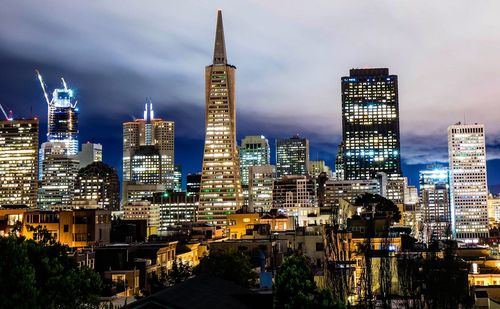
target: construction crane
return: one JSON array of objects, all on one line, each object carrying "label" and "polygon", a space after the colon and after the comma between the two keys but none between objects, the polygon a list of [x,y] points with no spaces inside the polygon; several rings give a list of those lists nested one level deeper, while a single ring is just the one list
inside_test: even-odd
[{"label": "construction crane", "polygon": [[49,97],[47,93],[45,84],[41,75],[37,68],[35,71],[36,73],[43,91],[46,102],[49,106],[51,104],[51,100],[49,100]]},{"label": "construction crane", "polygon": [[10,115],[10,118],[7,114],[2,105],[3,104],[0,104],[0,108],[6,119],[6,120],[10,121],[14,120],[13,119],[12,115]]},{"label": "construction crane", "polygon": [[67,85],[64,79],[64,77],[61,77],[62,82],[65,90],[67,91],[68,89]]}]

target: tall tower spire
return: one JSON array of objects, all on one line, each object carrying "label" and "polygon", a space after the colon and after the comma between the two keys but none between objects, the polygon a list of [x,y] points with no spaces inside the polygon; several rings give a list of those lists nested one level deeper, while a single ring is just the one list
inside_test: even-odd
[{"label": "tall tower spire", "polygon": [[227,60],[224,33],[222,15],[222,11],[218,10],[216,30],[216,33],[214,49],[213,63],[214,65],[223,64],[223,65],[227,64]]},{"label": "tall tower spire", "polygon": [[206,86],[205,90],[206,104],[206,113],[205,118],[206,130],[199,205],[198,221],[219,225],[227,225],[227,215],[235,213],[242,205],[242,190],[240,182],[240,175],[239,158],[236,137],[236,126],[235,67],[227,64],[222,22],[222,13],[218,11],[213,64],[206,66],[205,71]]}]

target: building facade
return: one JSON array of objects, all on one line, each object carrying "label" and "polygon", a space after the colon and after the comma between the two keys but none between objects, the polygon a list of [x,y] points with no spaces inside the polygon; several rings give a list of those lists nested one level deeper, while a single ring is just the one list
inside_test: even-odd
[{"label": "building facade", "polygon": [[87,143],[82,144],[81,149],[81,150],[78,154],[78,158],[80,162],[80,168],[83,168],[95,162],[102,162],[103,158],[103,149],[101,144],[99,144],[87,142]]},{"label": "building facade", "polygon": [[124,211],[123,220],[145,220],[147,224],[147,236],[157,234],[160,226],[160,210],[158,205],[153,204],[149,201],[143,200],[145,201],[141,201],[131,202],[123,205],[123,213]]},{"label": "building facade", "polygon": [[309,159],[309,141],[304,138],[300,138],[297,134],[291,138],[287,139],[280,139],[276,141],[276,170],[278,178],[288,175],[305,175],[308,173]]},{"label": "building facade", "polygon": [[317,206],[316,202],[315,183],[314,178],[308,175],[303,176],[295,175],[291,175],[289,176],[284,176],[274,182],[273,191],[273,208],[283,209],[286,208],[311,207]]},{"label": "building facade", "polygon": [[153,104],[150,102],[145,104],[144,118],[129,122],[123,123],[123,182],[133,181],[138,182],[134,178],[131,163],[133,155],[142,148],[156,148],[159,154],[161,163],[160,170],[157,171],[160,178],[160,183],[163,183],[167,189],[173,189],[174,183],[174,122],[164,120],[160,118],[155,118]]},{"label": "building facade", "polygon": [[74,201],[93,201],[99,208],[116,211],[116,210],[120,210],[120,187],[118,175],[115,169],[101,162],[94,162],[79,170],[76,178],[75,187]]},{"label": "building facade", "polygon": [[37,181],[38,171],[38,153],[39,127],[39,121],[36,119],[21,119],[0,121],[0,205],[25,205],[31,208],[36,208],[38,183]]},{"label": "building facade", "polygon": [[273,205],[273,189],[275,176],[276,174],[274,165],[261,165],[259,166],[251,166],[249,169],[249,212],[268,212],[272,209]]},{"label": "building facade", "polygon": [[187,195],[190,196],[195,196],[199,197],[200,191],[201,177],[201,173],[189,173],[186,178],[186,187]]},{"label": "building facade", "polygon": [[429,168],[419,172],[419,181],[421,205],[422,234],[424,241],[428,242],[434,240],[443,240],[451,237],[451,220],[450,197],[450,185],[448,168],[441,166],[429,166]]},{"label": "building facade", "polygon": [[487,203],[488,194],[486,172],[486,155],[484,125],[480,124],[474,124],[468,125],[459,123],[448,127],[448,143],[450,176],[451,198],[451,212],[453,233],[456,238],[468,242],[475,242],[482,238],[489,237]]},{"label": "building facade", "polygon": [[389,70],[385,68],[379,69],[352,69],[349,76],[342,77],[342,120],[344,149],[343,154],[345,180],[370,179],[380,172],[384,172],[391,178],[401,176],[399,114],[398,91],[398,80],[396,75],[389,75]]},{"label": "building facade", "polygon": [[79,162],[76,155],[68,155],[67,144],[63,142],[45,142],[42,146],[44,156],[42,159],[42,172],[41,185],[39,189],[38,202],[40,208],[46,209],[54,205],[68,205],[72,203],[74,195],[74,186],[77,173],[79,169]]},{"label": "building facade", "polygon": [[181,192],[182,190],[182,166],[177,164],[177,165],[174,166],[174,184],[173,191],[177,192]]},{"label": "building facade", "polygon": [[325,174],[329,177],[333,176],[330,168],[326,163],[324,160],[310,160],[309,162],[308,169],[308,174],[314,177],[318,177],[320,173],[327,173]]},{"label": "building facade", "polygon": [[196,221],[196,212],[199,205],[198,198],[195,196],[189,196],[184,192],[171,192],[167,193],[159,193],[155,194],[151,203],[159,208],[160,218],[160,226],[159,231],[162,232],[167,231],[172,226],[178,226],[187,223],[191,223]]},{"label": "building facade", "polygon": [[236,68],[227,62],[222,16],[220,9],[217,18],[216,34],[214,52],[213,63],[205,68],[206,93],[206,135],[205,140],[199,206],[199,212],[198,221],[221,225],[227,225],[227,215],[235,212],[241,208],[243,200],[240,178],[239,156],[236,138],[236,117],[235,74]]},{"label": "building facade", "polygon": [[249,169],[251,166],[266,165],[270,165],[270,149],[268,140],[264,136],[260,135],[261,136],[247,136],[242,140],[240,148],[240,170],[241,184],[245,186],[249,184]]}]

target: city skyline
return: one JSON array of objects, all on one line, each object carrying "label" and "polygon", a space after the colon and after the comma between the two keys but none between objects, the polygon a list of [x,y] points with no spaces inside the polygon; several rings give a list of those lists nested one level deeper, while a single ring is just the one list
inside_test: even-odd
[{"label": "city skyline", "polygon": [[[232,27],[227,35],[234,39],[227,43],[232,52],[231,60],[239,66],[238,93],[238,141],[245,135],[264,134],[271,142],[271,149],[274,154],[274,140],[297,133],[311,140],[311,159],[323,159],[332,167],[337,145],[340,140],[340,79],[352,67],[387,67],[400,78],[401,138],[404,176],[409,176],[412,185],[418,182],[417,169],[411,163],[428,164],[447,161],[446,127],[463,119],[465,113],[467,122],[485,124],[489,159],[489,185],[500,184],[498,152],[499,129],[494,114],[487,112],[495,97],[495,77],[486,77],[497,69],[495,62],[460,62],[472,55],[488,56],[492,46],[485,44],[494,36],[496,28],[478,35],[492,18],[485,8],[476,8],[471,12],[482,16],[485,22],[475,25],[458,39],[447,33],[445,42],[458,42],[475,35],[487,42],[476,47],[475,53],[464,55],[470,47],[464,46],[455,59],[446,59],[424,36],[433,25],[445,32],[451,25],[445,24],[440,29],[436,14],[427,18],[428,25],[421,25],[415,15],[405,23],[403,29],[385,29],[383,17],[394,18],[391,13],[382,11],[383,5],[371,7],[381,14],[379,18],[368,20],[374,23],[374,29],[367,30],[393,35],[395,39],[384,42],[391,46],[398,46],[408,53],[403,64],[395,51],[382,54],[383,48],[373,48],[374,42],[367,41],[357,47],[367,47],[372,53],[354,52],[355,48],[346,43],[345,35],[340,34],[341,27],[328,36],[337,45],[338,55],[330,45],[313,46],[308,50],[298,49],[278,60],[272,52],[306,41],[303,31],[296,34],[297,43],[279,41],[265,44],[259,36],[264,26],[248,27],[249,17],[239,20],[241,13],[229,5],[222,6]],[[125,55],[109,62],[116,72],[112,77],[102,73],[104,68],[98,67],[103,59],[116,53],[134,49],[121,48],[126,43],[114,37],[104,45],[96,39],[81,40],[90,44],[74,55],[64,44],[56,44],[58,58],[46,53],[53,48],[37,37],[32,23],[14,22],[24,30],[16,39],[4,30],[0,30],[1,53],[5,68],[1,77],[1,102],[8,109],[13,109],[15,116],[29,117],[31,106],[34,114],[40,117],[41,137],[46,126],[43,97],[33,71],[36,67],[42,72],[50,89],[55,87],[61,75],[71,81],[70,86],[76,89],[80,108],[80,140],[104,144],[104,161],[120,170],[120,124],[139,113],[145,97],[153,96],[157,114],[178,124],[176,140],[177,157],[185,172],[201,171],[203,140],[203,88],[199,70],[210,58],[210,26],[214,21],[208,19],[217,8],[207,7],[187,19],[200,17],[200,26],[190,25],[193,38],[186,34],[176,36],[179,30],[168,24],[156,23],[145,39],[130,29],[123,30],[135,40],[153,41],[165,55],[156,54],[151,58],[151,49],[145,49],[137,58],[146,61],[141,69]],[[297,8],[291,8],[280,15],[272,5],[263,5],[263,25],[276,18],[284,24],[277,27],[275,35],[268,34],[264,39],[283,34],[282,27],[291,26],[303,29],[300,19],[292,22],[289,17],[297,15]],[[44,19],[44,36],[58,35],[68,41],[82,38],[82,19],[75,19],[70,31],[63,31],[64,27],[54,27],[69,21]],[[292,80],[287,76],[293,73],[292,63],[305,60],[309,51],[319,58],[306,60],[312,71],[306,71],[304,76],[315,76],[313,81],[321,83],[321,88],[314,88],[306,77],[295,75],[298,80]],[[40,19],[50,13],[33,4],[28,8],[19,4],[8,7],[1,19],[9,23],[8,13],[29,15],[36,11]],[[424,68],[415,70],[415,63],[425,52],[436,55],[441,62],[438,66],[432,57],[425,57],[420,64],[429,69],[427,62],[434,63],[435,67],[424,72],[434,76],[435,85],[417,78]],[[28,41],[39,49],[31,55],[27,50],[14,56],[12,48],[26,46]],[[421,44],[412,44],[401,38],[405,31],[415,34]],[[266,84],[272,83],[274,91],[264,90],[254,81],[259,75]],[[393,13],[410,14],[406,5],[392,6]],[[303,99],[312,102],[311,107],[302,113],[297,110]],[[313,37],[329,33],[313,22]],[[124,12],[116,15],[117,23],[135,19]],[[308,19],[321,8],[307,8],[302,17]],[[300,91],[292,86],[295,81],[306,87],[315,91]],[[466,13],[462,6],[452,17],[452,21]],[[432,115],[418,110],[439,106]],[[333,62],[318,64],[329,52]],[[186,69],[185,73],[172,64],[178,60]],[[481,83],[467,77],[474,75],[484,76]],[[183,26],[190,23],[177,17],[173,20]],[[291,119],[299,114],[305,120],[298,123]],[[340,12],[357,8],[355,4],[350,7],[339,7]],[[451,66],[458,67],[460,71],[451,77]],[[355,25],[345,22],[344,27],[350,32]],[[97,56],[96,47],[104,47],[102,56]],[[173,53],[183,48],[195,50],[185,53]],[[444,96],[440,83],[451,92]],[[259,45],[258,49],[244,50],[249,45]],[[237,32],[250,36],[242,41]],[[329,15],[325,13],[319,17],[324,22]],[[412,55],[411,48],[424,53]],[[249,67],[248,59],[258,59]],[[439,69],[445,69],[442,75],[435,75]],[[171,81],[172,87],[160,86]],[[110,26],[103,32],[117,30]],[[252,112],[263,117],[249,117]],[[110,133],[106,136],[99,136],[105,130]],[[249,9],[249,16],[255,13],[255,9]],[[165,39],[169,45],[157,42]],[[353,52],[357,57],[345,56]],[[331,69],[325,70],[326,65],[332,65]],[[90,11],[97,8],[82,7]],[[438,12],[444,7],[433,8]],[[481,103],[481,109],[473,108]]]}]

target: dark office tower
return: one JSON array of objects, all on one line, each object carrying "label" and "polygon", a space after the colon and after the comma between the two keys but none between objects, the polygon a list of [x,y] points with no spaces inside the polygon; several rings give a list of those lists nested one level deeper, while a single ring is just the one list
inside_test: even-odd
[{"label": "dark office tower", "polygon": [[115,169],[101,162],[94,162],[79,170],[76,178],[74,200],[77,201],[93,201],[98,207],[109,210],[120,210],[120,187],[118,175]]},{"label": "dark office tower", "polygon": [[306,175],[308,171],[309,161],[309,142],[306,138],[301,138],[297,135],[291,137],[293,138],[276,140],[276,167],[277,177],[280,178],[286,175]]},{"label": "dark office tower", "polygon": [[193,174],[189,173],[187,176],[186,181],[186,187],[187,195],[190,196],[194,196],[199,197],[200,189],[201,177],[201,173],[197,173]]},{"label": "dark office tower", "polygon": [[236,136],[235,67],[227,63],[222,16],[222,11],[218,10],[213,63],[205,67],[205,77],[206,85],[205,92],[206,102],[205,117],[206,130],[200,196],[198,221],[221,225],[227,225],[227,215],[234,213],[241,208],[243,200],[240,175],[239,159]]},{"label": "dark office tower", "polygon": [[370,179],[380,172],[386,173],[390,179],[401,176],[400,151],[399,115],[398,102],[398,87],[396,75],[389,75],[388,68],[376,68],[372,69],[351,69],[349,77],[342,77],[342,116],[344,151],[343,156],[346,180]]}]

